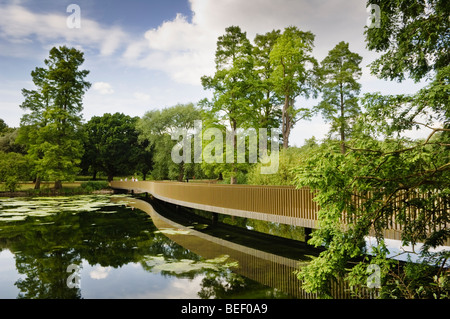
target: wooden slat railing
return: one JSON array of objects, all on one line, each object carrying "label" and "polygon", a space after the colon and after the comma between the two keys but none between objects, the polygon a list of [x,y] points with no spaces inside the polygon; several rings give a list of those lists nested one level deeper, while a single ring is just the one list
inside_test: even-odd
[{"label": "wooden slat railing", "polygon": [[135,192],[147,192],[159,199],[175,204],[218,213],[269,221],[311,228],[317,228],[317,216],[318,206],[313,200],[313,195],[308,188],[297,189],[289,186],[262,186],[218,184],[144,181],[135,182],[131,181],[123,182],[112,181],[111,187],[117,189],[133,190]]},{"label": "wooden slat railing", "polygon": [[[120,189],[137,192],[148,193],[161,200],[183,206],[212,212],[273,222],[315,229],[319,228],[317,213],[320,207],[313,199],[315,194],[307,187],[299,189],[291,186],[232,185],[228,184],[194,183],[156,181],[113,181],[110,186],[115,189]],[[401,227],[395,220],[395,215],[389,222],[389,226],[384,232],[384,237],[391,239],[401,239]],[[344,212],[342,221],[344,225],[353,217]],[[438,204],[447,207],[448,203],[440,203]],[[358,205],[362,205],[362,200],[358,199]],[[412,209],[409,214],[416,214]],[[445,245],[450,245],[449,239]],[[441,225],[445,228],[449,225]]]}]

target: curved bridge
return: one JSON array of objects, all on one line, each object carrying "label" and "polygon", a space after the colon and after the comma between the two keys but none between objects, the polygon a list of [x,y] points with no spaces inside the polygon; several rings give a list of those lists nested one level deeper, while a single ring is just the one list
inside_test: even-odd
[{"label": "curved bridge", "polygon": [[297,226],[314,229],[318,228],[317,212],[320,208],[313,200],[314,196],[308,188],[297,189],[289,186],[265,186],[195,183],[142,181],[136,182],[119,182],[113,181],[110,186],[114,189],[120,189],[135,192],[148,193],[161,200],[177,205],[223,214]]},{"label": "curved bridge", "polygon": [[[234,185],[226,184],[194,183],[156,181],[130,181],[124,182],[114,181],[110,183],[113,189],[119,189],[139,193],[148,193],[163,201],[182,206],[217,213],[303,227],[309,230],[319,228],[317,214],[319,207],[313,200],[314,195],[309,188],[297,189],[291,186]],[[384,231],[384,238],[401,240],[401,229],[398,224],[392,223],[391,228]]]},{"label": "curved bridge", "polygon": [[[138,193],[149,193],[154,197],[166,202],[186,207],[217,213],[290,225],[303,227],[308,231],[304,233],[309,234],[311,229],[319,229],[318,216],[319,206],[313,201],[314,195],[309,188],[296,189],[292,186],[233,185],[227,184],[218,184],[191,182],[192,183],[157,181],[130,181],[124,182],[114,181],[109,184],[114,189],[120,189]],[[389,224],[389,228],[384,230],[384,238],[388,239],[401,240],[401,226],[395,222],[394,216]],[[344,212],[342,222],[345,228],[346,217]],[[444,246],[450,246],[450,240],[446,240]]]}]

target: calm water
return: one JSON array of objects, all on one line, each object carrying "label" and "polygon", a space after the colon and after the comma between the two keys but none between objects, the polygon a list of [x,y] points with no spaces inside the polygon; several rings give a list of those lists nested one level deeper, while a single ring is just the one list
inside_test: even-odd
[{"label": "calm water", "polygon": [[[266,236],[253,236],[244,231],[212,226],[195,220],[173,221],[158,208],[142,201],[119,196],[96,195],[86,196],[24,199],[22,198],[0,199],[0,298],[236,298],[305,298],[293,273],[299,262],[305,263],[311,258],[302,245],[282,240],[275,240]],[[177,212],[164,208],[169,215]]]}]

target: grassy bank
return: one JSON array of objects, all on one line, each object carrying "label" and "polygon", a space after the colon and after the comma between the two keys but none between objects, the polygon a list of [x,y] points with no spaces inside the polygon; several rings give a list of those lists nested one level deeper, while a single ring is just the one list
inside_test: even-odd
[{"label": "grassy bank", "polygon": [[41,185],[40,189],[36,190],[34,188],[34,183],[30,182],[26,182],[18,183],[16,189],[13,191],[5,191],[5,187],[4,183],[0,183],[0,197],[43,196],[56,196],[79,195],[85,194],[106,193],[113,192],[107,181],[86,181],[64,182],[62,184],[62,189],[56,190],[54,187],[54,182],[44,181]]}]

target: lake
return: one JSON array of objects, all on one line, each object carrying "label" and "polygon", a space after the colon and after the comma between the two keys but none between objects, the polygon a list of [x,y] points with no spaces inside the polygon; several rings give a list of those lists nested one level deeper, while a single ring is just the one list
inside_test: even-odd
[{"label": "lake", "polygon": [[290,240],[227,225],[211,225],[208,219],[203,219],[175,206],[165,205],[160,202],[149,202],[120,195],[85,195],[68,197],[0,198],[0,299],[28,298],[32,299],[53,298],[69,299],[84,298],[135,298],[182,299],[215,298],[219,299],[242,298],[258,299],[315,298],[301,290],[300,284],[293,272],[300,266],[307,263],[318,252],[300,241]]}]

